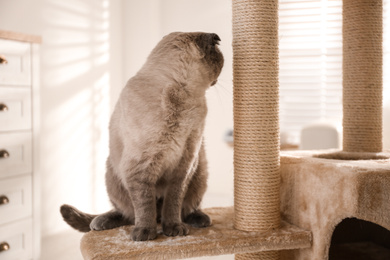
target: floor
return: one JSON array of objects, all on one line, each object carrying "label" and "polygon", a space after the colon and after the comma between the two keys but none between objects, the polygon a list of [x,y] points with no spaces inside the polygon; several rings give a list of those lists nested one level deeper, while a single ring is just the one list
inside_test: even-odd
[{"label": "floor", "polygon": [[79,242],[83,234],[74,230],[69,229],[69,230],[54,235],[48,236],[43,238],[42,243],[42,249],[41,260],[83,260],[82,256],[79,249]]},{"label": "floor", "polygon": [[[42,243],[42,249],[41,260],[84,260],[80,252],[79,247],[80,240],[83,234],[74,230],[70,229],[63,232],[54,235],[48,236],[43,238]],[[220,206],[229,206],[233,205],[233,197],[220,196],[216,195],[206,194],[204,199],[203,206],[204,208]],[[221,256],[212,257],[190,258],[196,260],[205,260],[209,259],[216,260],[233,260],[235,255],[223,255]]]}]

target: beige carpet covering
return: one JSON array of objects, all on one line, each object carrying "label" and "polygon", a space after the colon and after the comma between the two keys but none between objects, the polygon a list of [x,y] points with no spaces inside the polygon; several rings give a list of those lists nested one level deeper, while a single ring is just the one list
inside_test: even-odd
[{"label": "beige carpet covering", "polygon": [[[281,259],[322,260],[327,259],[332,235],[336,226],[345,218],[356,218],[372,222],[390,230],[390,158],[390,153],[358,153],[336,152],[326,153],[318,151],[310,152],[295,152],[281,153],[281,206],[282,218],[291,223],[307,230],[311,230],[313,235],[313,246],[307,249],[295,250]],[[377,160],[366,160],[372,157]],[[364,157],[365,160],[357,160]]]},{"label": "beige carpet covering", "polygon": [[287,249],[306,248],[311,247],[311,233],[283,222],[281,229],[264,233],[238,231],[233,228],[233,220],[234,216],[233,208],[212,208],[204,210],[210,215],[213,223],[211,227],[200,229],[191,227],[189,236],[183,237],[167,237],[162,234],[160,226],[157,240],[145,242],[135,242],[130,239],[130,232],[134,226],[125,226],[111,230],[101,231],[92,231],[84,235],[81,241],[81,251],[84,259],[105,260],[113,259],[117,260],[126,259],[178,259],[201,256],[208,256],[249,252]]}]

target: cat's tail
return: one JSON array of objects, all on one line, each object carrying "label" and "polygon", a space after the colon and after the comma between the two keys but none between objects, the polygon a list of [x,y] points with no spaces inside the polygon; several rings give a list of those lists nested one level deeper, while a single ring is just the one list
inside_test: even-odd
[{"label": "cat's tail", "polygon": [[98,215],[95,215],[84,213],[72,206],[64,204],[60,207],[60,211],[63,218],[65,222],[75,229],[82,232],[87,232],[91,230],[90,225],[91,221]]}]

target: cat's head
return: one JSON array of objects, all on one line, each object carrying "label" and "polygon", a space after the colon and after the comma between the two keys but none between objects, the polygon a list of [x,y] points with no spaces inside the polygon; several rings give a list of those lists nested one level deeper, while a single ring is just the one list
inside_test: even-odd
[{"label": "cat's head", "polygon": [[163,38],[150,55],[157,59],[165,61],[167,66],[181,64],[187,69],[187,74],[196,73],[201,73],[204,79],[207,79],[210,86],[215,85],[224,63],[223,55],[218,46],[221,39],[216,33],[190,32],[188,33],[184,32],[173,32],[163,37]]}]

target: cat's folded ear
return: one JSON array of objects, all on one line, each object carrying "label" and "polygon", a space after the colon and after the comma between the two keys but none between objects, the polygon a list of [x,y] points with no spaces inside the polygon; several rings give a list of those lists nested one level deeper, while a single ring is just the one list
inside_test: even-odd
[{"label": "cat's folded ear", "polygon": [[198,59],[200,60],[204,58],[206,54],[205,53],[199,45],[193,42],[192,41],[189,45],[189,48],[192,54],[192,57],[196,58],[194,59]]}]

